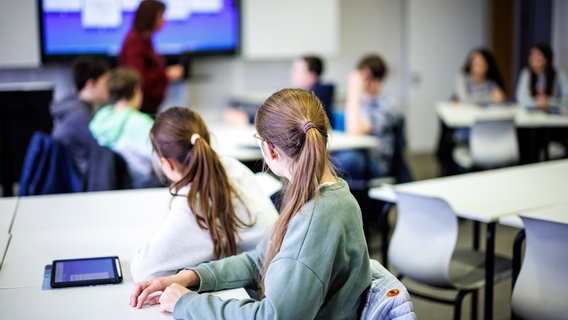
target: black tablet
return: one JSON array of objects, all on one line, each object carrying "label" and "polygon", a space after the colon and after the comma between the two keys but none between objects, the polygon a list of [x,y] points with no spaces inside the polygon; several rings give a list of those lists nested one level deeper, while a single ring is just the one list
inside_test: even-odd
[{"label": "black tablet", "polygon": [[116,256],[111,256],[107,257],[85,258],[77,259],[55,260],[52,265],[51,275],[51,279],[50,283],[52,288],[56,288],[78,286],[84,286],[104,284],[113,284],[122,282],[122,273],[119,258]]}]

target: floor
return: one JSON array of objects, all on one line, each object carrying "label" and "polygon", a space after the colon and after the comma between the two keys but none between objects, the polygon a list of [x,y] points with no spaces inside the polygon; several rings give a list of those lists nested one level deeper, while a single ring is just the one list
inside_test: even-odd
[{"label": "floor", "polygon": [[[406,156],[414,176],[415,180],[420,180],[438,177],[438,164],[433,154],[407,154]],[[438,320],[447,319],[453,319],[453,306],[429,301],[417,298],[413,298],[413,302],[418,319],[425,320],[434,319]],[[495,285],[494,292],[494,319],[510,319],[511,291],[511,279]],[[513,240],[519,230],[498,225],[496,235],[496,253],[509,257],[511,256]],[[372,227],[368,235],[369,249],[372,258],[382,261],[381,248],[381,240],[376,228]],[[409,280],[404,279],[403,282],[409,289],[422,292],[435,293],[452,299],[455,294],[451,291],[432,290]],[[471,243],[472,235],[472,223],[464,220],[460,222],[460,228],[459,243]],[[470,297],[465,298],[462,310],[462,319],[470,319]],[[483,319],[483,302],[484,292],[480,291],[479,296],[478,319]],[[396,208],[390,215],[390,226],[394,225],[396,218]],[[481,246],[485,246],[482,241]]]}]

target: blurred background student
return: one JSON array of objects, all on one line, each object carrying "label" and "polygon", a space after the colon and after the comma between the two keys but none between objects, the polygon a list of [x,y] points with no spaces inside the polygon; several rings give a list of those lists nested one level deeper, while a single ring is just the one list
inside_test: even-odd
[{"label": "blurred background student", "polygon": [[503,80],[493,54],[487,48],[475,48],[469,54],[463,66],[462,71],[456,78],[454,99],[458,102],[485,105],[493,103],[503,103],[506,99]]},{"label": "blurred background student", "polygon": [[111,149],[122,156],[127,165],[129,175],[132,179],[132,183],[135,188],[153,187],[162,185],[154,174],[152,162],[152,149],[149,137],[150,130],[153,124],[153,120],[150,116],[139,111],[142,101],[141,79],[137,72],[128,68],[119,68],[112,71],[108,80],[108,86],[111,103],[98,111],[89,124],[89,128],[94,137],[100,145]]},{"label": "blurred background student", "polygon": [[381,56],[374,53],[361,58],[357,65],[357,70],[350,74],[348,82],[347,101],[345,111],[345,130],[347,134],[355,135],[360,134],[368,134],[377,136],[380,140],[380,147],[371,149],[367,152],[356,150],[343,151],[334,153],[334,163],[338,168],[340,172],[348,181],[357,180],[363,180],[385,176],[389,171],[394,151],[394,145],[395,139],[394,128],[400,117],[397,111],[394,100],[388,95],[383,92],[383,82],[388,73],[388,68]]},{"label": "blurred background student", "polygon": [[173,107],[159,114],[151,131],[151,139],[153,147],[159,158],[161,171],[172,183],[170,187],[173,196],[168,216],[159,230],[136,255],[131,266],[134,281],[146,280],[156,277],[175,274],[179,269],[254,249],[261,240],[268,235],[278,216],[277,212],[268,196],[264,196],[261,187],[250,170],[237,160],[226,157],[219,157],[210,147],[208,129],[199,115],[190,109],[178,107]]},{"label": "blurred background student", "polygon": [[140,111],[153,115],[157,112],[160,105],[163,102],[169,82],[179,80],[184,76],[184,67],[179,64],[167,66],[163,57],[158,54],[154,49],[152,41],[152,36],[162,28],[165,22],[164,18],[164,14],[166,7],[163,2],[155,0],[142,0],[136,11],[132,26],[122,44],[122,47],[118,59],[119,65],[135,69],[142,77],[142,89],[144,94],[142,104]]},{"label": "blurred background student", "polygon": [[89,151],[92,145],[97,143],[89,130],[89,124],[97,108],[107,102],[109,97],[107,85],[107,80],[109,76],[109,66],[105,61],[89,57],[80,57],[75,60],[72,65],[72,75],[76,92],[55,103],[50,106],[50,110],[54,124],[52,132],[52,137],[66,147],[70,153],[76,166],[83,175],[87,172],[89,163]]},{"label": "blurred background student", "polygon": [[565,106],[568,102],[568,80],[563,72],[554,68],[554,56],[551,48],[548,44],[540,43],[531,47],[527,66],[521,71],[517,85],[516,92],[516,99],[518,103],[526,107],[547,110],[553,107],[560,107]]}]

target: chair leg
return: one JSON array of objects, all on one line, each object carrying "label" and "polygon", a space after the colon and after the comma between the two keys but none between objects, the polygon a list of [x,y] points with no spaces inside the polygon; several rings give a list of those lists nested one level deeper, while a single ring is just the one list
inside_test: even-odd
[{"label": "chair leg", "polygon": [[478,316],[478,291],[476,290],[472,292],[471,309],[471,319],[473,320],[477,320]]},{"label": "chair leg", "polygon": [[465,290],[460,290],[457,295],[455,299],[454,306],[454,319],[457,320],[461,319],[461,310],[463,298],[469,293],[473,291]]}]

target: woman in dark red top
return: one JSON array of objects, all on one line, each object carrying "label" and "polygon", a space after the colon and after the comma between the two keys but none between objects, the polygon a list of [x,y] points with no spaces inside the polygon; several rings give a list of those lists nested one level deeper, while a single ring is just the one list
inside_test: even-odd
[{"label": "woman in dark red top", "polygon": [[167,67],[163,58],[154,50],[152,42],[152,35],[163,27],[164,21],[165,3],[155,0],[145,0],[140,3],[135,15],[132,27],[123,42],[121,51],[118,60],[119,65],[132,68],[138,71],[142,78],[143,101],[141,111],[154,115],[157,111],[164,98],[167,86],[169,82],[181,79],[184,73],[183,65],[175,65]]}]

